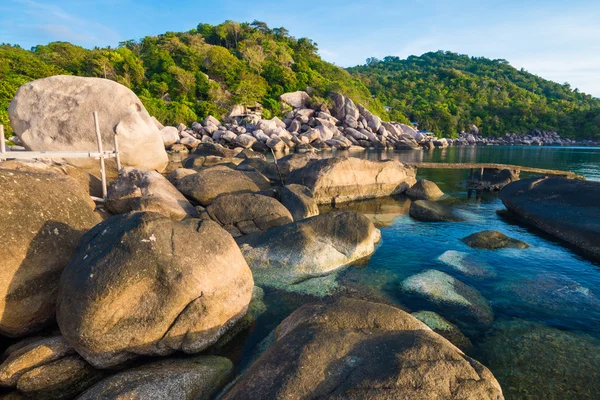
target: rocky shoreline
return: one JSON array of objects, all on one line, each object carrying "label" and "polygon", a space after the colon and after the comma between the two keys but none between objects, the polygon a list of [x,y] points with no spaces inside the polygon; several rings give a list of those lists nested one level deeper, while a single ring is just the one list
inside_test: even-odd
[{"label": "rocky shoreline", "polygon": [[[368,259],[375,251],[382,235],[370,218],[355,210],[320,211],[350,201],[404,195],[412,199],[409,214],[420,223],[451,223],[462,220],[434,182],[416,180],[416,169],[396,161],[370,161],[350,157],[318,158],[314,149],[422,148],[405,126],[384,122],[343,96],[334,96],[334,110],[306,108],[309,96],[301,92],[281,97],[291,108],[285,121],[231,115],[226,125],[212,118],[188,128],[161,127],[118,83],[62,79],[25,84],[9,108],[18,136],[28,148],[43,151],[59,146],[74,148],[92,140],[83,128],[70,137],[65,125],[85,122],[93,108],[104,122],[102,136],[108,138],[117,131],[122,139],[124,168],[110,177],[107,198],[92,202],[98,181],[91,168],[66,162],[0,162],[0,185],[4,194],[0,207],[0,334],[2,338],[0,369],[0,395],[40,399],[147,398],[168,399],[311,398],[387,399],[391,397],[469,399],[503,399],[502,389],[491,371],[467,354],[472,345],[461,331],[488,332],[495,318],[491,302],[467,283],[469,278],[491,279],[493,273],[466,265],[460,253],[446,252],[440,261],[457,269],[461,279],[431,268],[399,282],[398,295],[417,298],[424,308],[407,311],[358,293],[315,302],[315,297],[281,321],[242,375],[223,348],[240,340],[268,308],[263,299],[265,289],[293,293],[299,286]],[[485,231],[463,238],[469,247],[489,249],[512,247],[524,252],[528,245],[497,232]],[[261,151],[299,151],[269,163]],[[80,104],[69,108],[70,121],[59,124],[65,104]],[[105,92],[116,84],[126,99]],[[136,156],[135,142],[145,143],[143,156]],[[69,84],[87,88],[84,102],[80,93]],[[40,112],[34,115],[25,114],[25,105]]]}]

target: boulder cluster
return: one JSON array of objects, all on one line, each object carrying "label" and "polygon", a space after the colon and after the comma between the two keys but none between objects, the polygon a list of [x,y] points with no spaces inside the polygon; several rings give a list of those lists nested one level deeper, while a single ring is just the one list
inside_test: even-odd
[{"label": "boulder cluster", "polygon": [[449,144],[457,146],[462,145],[493,145],[538,146],[596,146],[600,145],[599,140],[561,138],[558,132],[552,131],[546,131],[534,130],[527,134],[507,133],[503,136],[495,137],[484,137],[480,135],[477,127],[473,126],[470,132],[461,132],[456,140],[448,139]]}]

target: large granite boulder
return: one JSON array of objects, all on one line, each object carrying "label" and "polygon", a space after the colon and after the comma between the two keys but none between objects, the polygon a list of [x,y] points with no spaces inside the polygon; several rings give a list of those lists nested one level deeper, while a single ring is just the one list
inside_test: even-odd
[{"label": "large granite boulder", "polygon": [[418,274],[409,277],[400,284],[401,291],[406,295],[412,296],[423,302],[448,319],[467,328],[489,328],[493,321],[493,313],[490,303],[482,296],[480,292],[445,273],[435,270],[427,270]]},{"label": "large granite boulder", "polygon": [[472,349],[472,343],[458,328],[435,312],[427,311],[421,311],[410,314],[414,317],[425,324],[435,332],[439,334],[448,340],[457,347],[463,351],[469,353]]},{"label": "large granite boulder", "polygon": [[277,196],[279,200],[291,213],[295,221],[297,221],[318,215],[319,211],[318,205],[314,198],[311,190],[303,185],[291,184],[279,188],[277,192]]},{"label": "large granite boulder", "polygon": [[457,214],[455,210],[449,205],[427,200],[418,200],[411,203],[409,213],[412,218],[425,222],[457,222],[465,220],[461,216]]},{"label": "large granite boulder", "polygon": [[381,234],[364,215],[351,211],[339,211],[317,216],[271,229],[265,232],[250,234],[238,239],[238,243],[252,271],[257,284],[282,288],[305,280],[309,278],[325,275],[333,271],[372,254]]},{"label": "large granite boulder", "polygon": [[82,400],[113,399],[177,399],[210,400],[227,383],[233,372],[233,364],[226,358],[215,356],[199,356],[193,358],[162,360],[116,374],[100,382],[82,394],[78,399]]},{"label": "large granite boulder", "polygon": [[464,353],[409,314],[392,306],[353,299],[342,299],[330,305],[306,305],[297,310],[281,323],[275,332],[275,341],[223,396],[222,400],[265,399],[368,399],[373,400],[386,399],[503,399],[502,390],[491,372],[484,366]]},{"label": "large granite boulder", "polygon": [[434,182],[425,179],[417,180],[417,183],[407,190],[406,195],[415,200],[434,200],[439,198],[443,196],[444,194]]},{"label": "large granite boulder", "polygon": [[416,173],[415,169],[397,161],[376,162],[350,157],[336,157],[309,162],[304,168],[293,171],[289,176],[288,183],[294,183],[306,186],[312,190],[314,198],[319,204],[340,203],[348,201],[381,197],[402,193],[416,183]]},{"label": "large granite boulder", "polygon": [[600,203],[600,182],[567,179],[563,178],[529,178],[510,183],[500,193],[499,197],[507,208],[522,221],[558,238],[583,251],[594,258],[600,258]]},{"label": "large granite boulder", "polygon": [[277,164],[273,163],[269,163],[263,171],[263,172],[270,180],[278,180],[282,179],[287,182],[287,178],[293,171],[298,170],[304,167],[313,160],[319,159],[318,157],[312,154],[301,154],[295,153],[280,158],[277,160]]},{"label": "large granite boulder", "polygon": [[358,126],[359,111],[356,105],[351,99],[344,96],[340,94],[335,93],[331,95],[333,102],[333,108],[331,109],[332,115],[340,121],[346,126],[352,128],[357,128]]},{"label": "large granite boulder", "polygon": [[[28,149],[36,151],[97,151],[97,142],[92,113],[97,111],[104,150],[114,150],[114,133],[118,133],[119,147],[122,164],[144,169],[163,171],[169,162],[164,146],[162,135],[139,99],[130,89],[112,80],[71,76],[54,76],[27,83],[20,87],[10,105],[8,110],[13,130]],[[73,165],[97,168],[98,161],[90,159],[69,159]]]},{"label": "large granite boulder", "polygon": [[280,100],[284,103],[292,107],[298,109],[304,109],[310,97],[305,91],[297,91],[295,92],[285,93],[280,96]]},{"label": "large granite boulder", "polygon": [[523,249],[529,247],[529,244],[519,240],[511,238],[498,231],[490,230],[485,230],[487,231],[478,232],[461,239],[466,244],[471,247],[493,250],[503,248],[516,248]]},{"label": "large granite boulder", "polygon": [[167,355],[179,350],[189,353],[196,353],[209,347],[245,314],[252,294],[253,282],[251,271],[231,236],[215,222],[195,219],[175,221],[156,213],[141,212],[120,215],[110,218],[99,224],[82,237],[75,255],[62,274],[57,305],[57,320],[64,337],[88,362],[99,368],[111,367],[139,355]]},{"label": "large granite boulder", "polygon": [[94,204],[84,187],[68,176],[50,173],[0,169],[0,186],[1,190],[0,215],[0,334],[13,337],[25,335],[41,328],[53,320],[58,282],[63,269],[73,255],[78,242],[82,234],[102,220],[94,211]]},{"label": "large granite boulder", "polygon": [[106,208],[114,214],[120,214],[132,211],[154,211],[176,220],[181,220],[188,217],[198,217],[196,210],[182,194],[163,176],[155,171],[139,170],[128,166],[120,170],[118,178],[112,181],[108,187]]},{"label": "large granite boulder", "polygon": [[[207,206],[220,195],[226,194],[256,192],[270,188],[270,184],[266,178],[262,181],[253,176],[247,171],[239,171],[223,166],[217,166],[204,169],[195,174],[189,175],[184,177],[177,182],[177,189],[187,197],[195,201],[203,206]],[[256,175],[261,175],[257,171]]]},{"label": "large granite boulder", "polygon": [[218,197],[205,209],[212,220],[218,223],[235,237],[254,232],[264,231],[282,225],[293,222],[293,218],[287,208],[276,199],[258,194],[244,193],[238,194],[225,194]]}]

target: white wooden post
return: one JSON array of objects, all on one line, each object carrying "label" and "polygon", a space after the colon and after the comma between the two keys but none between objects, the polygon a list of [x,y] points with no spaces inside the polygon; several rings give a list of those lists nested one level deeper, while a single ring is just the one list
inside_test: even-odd
[{"label": "white wooden post", "polygon": [[1,123],[0,125],[0,161],[4,161],[5,160],[2,156],[6,153],[5,141],[4,132],[4,127]]},{"label": "white wooden post", "polygon": [[117,168],[117,172],[120,172],[121,168],[122,168],[121,163],[119,150],[118,143],[117,133],[115,131],[114,138],[114,149],[116,160]]},{"label": "white wooden post", "polygon": [[104,156],[101,135],[99,126],[98,115],[96,111],[94,111],[93,114],[96,134],[98,147],[98,151],[100,154],[100,163],[101,177],[102,185],[103,199],[106,199],[107,195],[107,187]]}]

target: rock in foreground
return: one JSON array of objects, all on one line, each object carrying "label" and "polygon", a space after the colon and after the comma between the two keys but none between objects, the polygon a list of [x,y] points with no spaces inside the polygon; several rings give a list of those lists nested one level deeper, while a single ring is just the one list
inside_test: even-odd
[{"label": "rock in foreground", "polygon": [[297,310],[279,325],[275,334],[275,342],[223,396],[223,400],[264,399],[372,399],[503,399],[501,388],[491,372],[478,362],[465,355],[458,349],[419,321],[405,312],[391,306],[352,299],[343,299],[331,305],[307,305]]},{"label": "rock in foreground", "polygon": [[416,183],[416,170],[397,161],[376,162],[356,158],[338,157],[325,159],[312,161],[303,168],[295,170],[289,175],[288,183],[302,184],[312,190],[315,199],[319,204],[340,203],[355,200],[383,197],[402,193]]},{"label": "rock in foreground", "polygon": [[339,211],[317,216],[271,229],[265,232],[251,234],[239,239],[238,243],[252,271],[257,284],[275,287],[284,287],[314,277],[325,275],[333,271],[372,254],[380,237],[380,232],[364,215],[351,211]]},{"label": "rock in foreground", "polygon": [[253,283],[251,271],[231,236],[214,222],[189,219],[177,222],[155,213],[131,213],[110,218],[98,225],[82,237],[76,253],[61,277],[57,311],[58,324],[65,338],[85,359],[98,368],[111,367],[138,355],[167,355],[179,350],[189,353],[202,351],[212,344],[246,313],[252,293]]},{"label": "rock in foreground", "polygon": [[119,373],[100,382],[81,395],[78,400],[115,399],[182,399],[205,400],[211,399],[228,381],[233,371],[233,364],[226,358],[214,356],[200,356],[196,358],[164,360],[156,362]]},{"label": "rock in foreground", "polygon": [[[8,110],[13,129],[28,149],[36,151],[96,151],[98,147],[94,127],[93,112],[97,110],[104,150],[114,150],[114,132],[119,136],[119,150],[123,164],[143,169],[163,171],[168,163],[162,136],[138,97],[128,88],[116,82],[106,79],[71,76],[54,76],[30,82],[20,87]],[[97,169],[98,161],[89,159],[70,159],[71,164]]]},{"label": "rock in foreground", "polygon": [[506,207],[523,221],[547,233],[565,241],[595,258],[600,258],[600,182],[567,179],[563,178],[531,178],[514,182],[506,186],[500,193],[500,198]]},{"label": "rock in foreground", "polygon": [[500,232],[491,230],[485,230],[487,231],[478,232],[461,239],[464,243],[471,247],[476,248],[488,249],[493,250],[507,247],[512,248],[524,249],[530,246],[529,244],[509,237]]},{"label": "rock in foreground", "polygon": [[86,190],[71,178],[52,173],[42,173],[0,169],[0,186],[1,190],[0,215],[0,334],[15,337],[34,332],[52,320],[54,316],[58,282],[63,269],[73,255],[78,242],[82,234],[101,220],[94,212],[94,204]]}]

